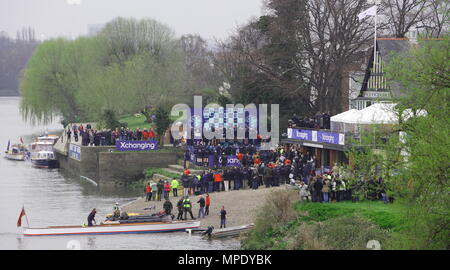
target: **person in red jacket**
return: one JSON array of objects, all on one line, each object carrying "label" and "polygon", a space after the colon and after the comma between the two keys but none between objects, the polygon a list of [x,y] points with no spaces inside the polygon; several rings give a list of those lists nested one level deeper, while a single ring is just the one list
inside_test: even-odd
[{"label": "person in red jacket", "polygon": [[149,136],[149,134],[146,128],[142,131],[142,136],[143,140],[148,140]]},{"label": "person in red jacket", "polygon": [[146,201],[150,201],[152,196],[152,190],[150,186],[150,183],[147,183],[145,188],[146,196]]},{"label": "person in red jacket", "polygon": [[205,206],[205,216],[208,216],[209,214],[209,209],[211,201],[211,199],[209,193],[206,193]]},{"label": "person in red jacket", "polygon": [[167,200],[169,200],[169,196],[171,188],[171,186],[168,181],[165,181],[164,184],[163,188],[164,194],[164,198]]}]

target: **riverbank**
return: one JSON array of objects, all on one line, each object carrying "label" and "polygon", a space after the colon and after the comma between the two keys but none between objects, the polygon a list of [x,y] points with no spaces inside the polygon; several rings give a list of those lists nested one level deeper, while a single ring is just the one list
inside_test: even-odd
[{"label": "riverbank", "polygon": [[[211,225],[216,228],[220,228],[220,220],[219,213],[222,206],[225,206],[225,210],[227,211],[227,226],[237,226],[254,223],[258,208],[263,205],[267,197],[267,195],[276,190],[285,189],[285,186],[266,188],[263,186],[256,190],[251,189],[239,190],[233,190],[225,192],[218,192],[210,193],[211,200],[210,215],[204,218],[200,219],[201,223],[201,228],[206,228]],[[138,198],[138,199],[121,207],[123,211],[130,212],[135,212],[145,214],[150,214],[163,209],[164,200],[160,201],[154,201],[146,202],[144,198]],[[192,211],[195,218],[197,218],[198,214],[199,205],[197,202],[201,196],[191,196],[190,199],[193,206]],[[171,192],[170,200],[174,207],[173,214],[176,216],[178,212],[176,205],[181,196],[179,196],[174,198]],[[144,210],[144,208],[152,207],[153,205],[157,208],[153,210]]]}]

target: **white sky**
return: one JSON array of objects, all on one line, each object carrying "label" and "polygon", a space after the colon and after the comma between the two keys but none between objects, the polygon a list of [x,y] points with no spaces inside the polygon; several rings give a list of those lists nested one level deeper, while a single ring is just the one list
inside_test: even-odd
[{"label": "white sky", "polygon": [[262,0],[0,0],[0,31],[4,31],[15,38],[17,30],[30,26],[35,29],[37,38],[50,38],[59,36],[74,37],[87,34],[88,24],[103,24],[117,17],[152,18],[168,25],[176,32],[177,36],[190,33],[199,35],[208,40],[215,38],[224,39],[234,30],[236,26],[244,24],[253,17],[259,17],[262,13]]}]

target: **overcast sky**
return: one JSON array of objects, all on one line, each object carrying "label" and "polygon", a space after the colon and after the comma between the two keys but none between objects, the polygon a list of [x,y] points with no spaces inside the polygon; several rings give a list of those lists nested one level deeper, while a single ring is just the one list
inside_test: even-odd
[{"label": "overcast sky", "polygon": [[198,34],[211,41],[214,37],[221,39],[226,38],[236,26],[246,23],[250,18],[260,16],[262,12],[262,0],[0,0],[0,31],[6,31],[11,37],[15,37],[18,29],[30,26],[35,29],[36,37],[46,39],[59,36],[74,37],[87,34],[89,24],[103,24],[118,16],[127,17],[133,17],[139,19],[147,17],[155,19],[168,25],[180,36],[184,34]]}]

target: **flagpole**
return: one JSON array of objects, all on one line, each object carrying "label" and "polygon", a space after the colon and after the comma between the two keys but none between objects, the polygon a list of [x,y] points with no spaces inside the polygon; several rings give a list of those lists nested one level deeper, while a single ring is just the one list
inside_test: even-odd
[{"label": "flagpole", "polygon": [[[376,72],[376,67],[377,59],[376,48],[377,30],[377,6],[375,5],[376,6],[374,20],[374,57],[373,72]],[[376,87],[375,84],[374,87]]]}]

